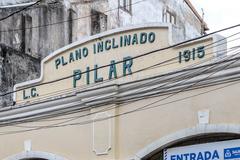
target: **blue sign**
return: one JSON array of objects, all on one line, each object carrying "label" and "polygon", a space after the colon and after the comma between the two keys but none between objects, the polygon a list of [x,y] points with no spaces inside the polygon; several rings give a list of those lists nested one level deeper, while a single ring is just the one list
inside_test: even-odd
[{"label": "blue sign", "polygon": [[190,153],[180,154],[172,155],[170,156],[170,160],[216,160],[220,159],[217,150],[213,150],[215,151],[207,151],[194,153]]},{"label": "blue sign", "polygon": [[194,145],[180,147],[170,148],[165,150],[164,153],[164,160],[240,160],[240,139],[236,140],[224,141],[219,142],[209,143]]},{"label": "blue sign", "polygon": [[240,158],[240,147],[235,147],[237,148],[228,148],[224,149],[224,159],[233,159]]}]

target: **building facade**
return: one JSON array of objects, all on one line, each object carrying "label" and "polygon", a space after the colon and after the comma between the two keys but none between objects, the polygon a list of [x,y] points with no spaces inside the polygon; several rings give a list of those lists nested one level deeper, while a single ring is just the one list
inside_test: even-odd
[{"label": "building facade", "polygon": [[[72,21],[68,21],[63,28],[48,29],[41,27],[31,31],[37,45],[47,44],[53,48],[38,47],[46,51],[35,50],[38,54],[44,57],[41,62],[41,73],[39,78],[14,85],[13,97],[15,104],[0,109],[0,159],[7,160],[95,160],[100,159],[137,160],[239,160],[239,135],[240,131],[238,102],[240,66],[238,48],[228,51],[226,47],[226,38],[216,35],[200,37],[192,40],[177,44],[178,42],[199,36],[203,33],[206,26],[194,9],[189,1],[156,1],[152,0],[139,2],[135,1],[94,1],[88,0],[86,1],[66,1],[59,3],[46,2],[45,7],[43,3],[36,8],[29,9],[26,13],[41,11],[43,15],[47,14],[54,19],[54,14],[48,12],[51,7],[60,7],[60,11],[52,9],[57,15],[66,16],[68,11]],[[31,19],[40,22],[47,19],[45,15],[45,19],[41,17]],[[57,31],[61,33],[52,39],[48,37]],[[35,45],[24,45],[32,47],[30,51],[34,50]],[[79,16],[83,16],[80,21],[75,21]],[[50,45],[56,40],[55,46]],[[50,54],[46,52],[56,50]],[[23,1],[29,4],[31,1]],[[41,33],[45,38],[41,39]],[[34,56],[31,52],[27,54]]]},{"label": "building facade", "polygon": [[[171,41],[171,25],[154,24],[124,28],[115,30],[93,36],[72,44],[56,51],[42,61],[41,78],[16,85],[14,97],[17,105],[4,108],[0,114],[1,130],[0,135],[1,144],[0,158],[6,160],[55,160],[110,159],[133,160],[145,159],[152,160],[169,158],[173,160],[175,156],[183,154],[195,155],[192,159],[198,159],[196,153],[200,154],[200,150],[206,155],[204,159],[208,160],[211,153],[211,159],[223,159],[217,149],[210,150],[209,146],[220,146],[210,142],[222,141],[229,148],[237,148],[239,143],[233,139],[239,139],[238,97],[239,56],[225,56],[220,59],[215,59],[218,46],[208,46],[220,42],[216,36],[210,36],[172,47]],[[192,152],[176,152],[181,147],[191,148]],[[105,63],[110,65],[101,68]]]}]

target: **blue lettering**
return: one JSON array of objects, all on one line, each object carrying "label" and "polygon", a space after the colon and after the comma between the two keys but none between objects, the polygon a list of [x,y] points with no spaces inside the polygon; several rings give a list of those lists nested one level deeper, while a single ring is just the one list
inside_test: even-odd
[{"label": "blue lettering", "polygon": [[176,155],[171,155],[171,160],[215,160],[220,159],[217,150],[215,150],[212,152],[208,151],[195,153],[188,153]]},{"label": "blue lettering", "polygon": [[73,88],[76,88],[77,86],[77,81],[81,79],[81,70],[74,70],[73,73]]},{"label": "blue lettering", "polygon": [[117,78],[117,73],[116,64],[114,60],[112,60],[111,63],[109,71],[109,80],[113,78],[113,77],[116,78]]},{"label": "blue lettering", "polygon": [[58,67],[61,63],[61,62],[60,58],[59,58],[55,60],[55,65],[57,70],[58,68]]},{"label": "blue lettering", "polygon": [[150,43],[153,43],[154,42],[156,37],[154,32],[150,32],[149,35],[149,37],[148,38]]},{"label": "blue lettering", "polygon": [[203,157],[202,153],[200,151],[197,157],[197,160],[204,160]]},{"label": "blue lettering", "polygon": [[83,56],[86,57],[88,56],[88,48],[84,47],[83,50]]},{"label": "blue lettering", "polygon": [[74,62],[75,61],[73,53],[71,52],[69,56],[69,63]]},{"label": "blue lettering", "polygon": [[102,82],[103,81],[103,77],[98,77],[98,65],[95,65],[94,68],[94,81],[95,83]]},{"label": "blue lettering", "polygon": [[185,160],[189,160],[188,159],[189,154],[184,154]]},{"label": "blue lettering", "polygon": [[[123,58],[123,76],[126,76],[132,74],[132,72],[131,68],[133,64],[133,60],[132,57],[128,56],[130,57],[127,57]],[[127,72],[128,70],[128,74]]]},{"label": "blue lettering", "polygon": [[31,91],[31,97],[35,97],[38,96],[36,88],[32,88]]},{"label": "blue lettering", "polygon": [[219,156],[217,150],[215,150],[213,154],[212,159],[216,159],[214,158],[219,159]]},{"label": "blue lettering", "polygon": [[171,160],[176,160],[176,155],[171,155],[171,159],[170,157]]},{"label": "blue lettering", "polygon": [[69,63],[65,62],[63,55],[61,58],[62,64],[62,66],[67,65]]},{"label": "blue lettering", "polygon": [[177,160],[183,160],[183,156],[181,155],[177,155]]},{"label": "blue lettering", "polygon": [[196,156],[196,154],[194,153],[190,153],[190,160],[195,160]]},{"label": "blue lettering", "polygon": [[209,160],[211,157],[211,152],[207,151],[205,152],[204,153],[204,158],[205,160]]}]

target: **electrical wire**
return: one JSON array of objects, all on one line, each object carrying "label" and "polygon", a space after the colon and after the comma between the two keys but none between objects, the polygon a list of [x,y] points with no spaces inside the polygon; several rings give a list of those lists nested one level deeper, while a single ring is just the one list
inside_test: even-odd
[{"label": "electrical wire", "polygon": [[[77,120],[75,119],[72,119],[68,120],[64,122],[57,123],[58,125],[61,124],[72,121],[73,120]],[[166,99],[170,97],[171,96],[176,95],[176,93],[175,93],[171,95],[166,98],[159,100],[161,101]],[[202,73],[207,71],[208,70],[210,69],[205,69],[204,71],[199,74],[199,73],[197,74],[201,75]],[[231,64],[232,64],[239,60],[240,59],[236,60],[235,61],[230,63]],[[195,74],[192,76],[188,78],[191,78],[192,78],[196,76]],[[210,67],[213,68],[217,66],[215,66]],[[229,66],[229,65],[230,64],[226,65]],[[226,68],[226,66],[223,67]],[[222,70],[222,69],[223,68],[219,69]],[[195,82],[194,86],[196,84]],[[209,75],[208,77],[210,77]],[[188,80],[190,79],[186,79]],[[88,113],[87,115],[89,115]],[[238,54],[239,54],[239,53],[238,52]],[[214,72],[214,74],[215,74],[215,73]],[[211,75],[212,75],[212,74],[211,73]],[[181,90],[181,92],[182,92],[182,91]],[[159,102],[159,101],[158,100],[158,102]],[[91,114],[91,113],[90,112],[90,114]],[[81,117],[82,117],[82,116],[81,115]],[[78,118],[79,118],[79,117],[78,116]],[[51,124],[51,126],[52,126],[52,125]]]},{"label": "electrical wire", "polygon": [[[200,37],[195,38],[188,40],[172,45],[155,50],[145,53],[138,55],[134,57],[132,57],[133,60],[139,58],[152,54],[158,52],[170,49],[176,47],[177,47],[184,44],[198,40],[211,35],[227,30],[238,27],[240,26],[240,24],[236,25],[222,29],[219,30],[202,36]],[[66,79],[73,78],[71,77],[76,76],[75,74],[73,75],[67,76],[65,77],[50,81],[39,84],[33,85],[35,86],[30,86],[26,87],[13,91],[5,93],[0,95],[0,97],[2,97],[6,95],[21,91],[27,89],[34,87],[40,86],[48,84],[50,84],[65,80]],[[108,67],[113,64],[107,64],[94,69],[90,69],[89,71],[85,71],[80,74],[84,74],[89,73],[91,72],[97,70],[95,69],[99,69],[103,68]],[[123,61],[118,61],[114,63],[115,65],[121,63],[125,62],[122,60]]]},{"label": "electrical wire", "polygon": [[[120,76],[115,79],[108,80],[104,80],[101,84],[97,83],[89,86],[87,85],[82,85],[76,88],[70,88],[62,90],[56,91],[58,92],[53,92],[42,95],[41,96],[40,98],[37,98],[32,102],[36,101],[43,100],[50,97],[49,95],[51,95],[51,97],[56,96],[59,96],[63,94],[64,93],[65,95],[70,92],[76,91],[80,89],[85,89],[93,87],[99,85],[101,85],[108,82],[113,81],[117,79],[125,77],[126,76],[122,76],[124,75]],[[162,62],[160,62],[156,64],[149,67],[144,68],[136,71],[131,74],[133,74],[141,72],[146,70],[153,69],[156,67],[164,66],[169,65],[176,63],[180,63],[179,62],[175,62],[166,64],[164,63],[170,62],[176,60],[177,60],[178,56],[171,58]],[[213,42],[206,45],[205,46],[205,51],[213,48],[219,46],[226,44],[226,42],[219,44],[216,43],[218,43],[223,41],[227,39],[240,34],[240,31],[229,36]],[[240,38],[236,38],[227,42],[229,43],[235,41],[239,39],[240,39]],[[21,103],[25,103],[25,100],[19,101],[18,100],[18,104],[21,105]],[[217,45],[212,46],[214,45],[212,44],[217,44]],[[217,51],[220,52],[222,51]],[[208,53],[211,54],[213,53]]]},{"label": "electrical wire", "polygon": [[[110,79],[112,80],[107,79],[102,82],[100,83],[102,84],[96,83],[90,86],[83,85],[79,86],[76,88],[71,88],[65,89],[55,92],[48,93],[43,95],[39,98],[34,99],[32,102],[38,102],[42,100],[47,100],[45,99],[50,98],[60,96],[63,94],[67,95],[68,94],[73,93],[71,92],[76,92],[80,89],[84,91],[85,92],[90,91],[86,89],[88,89],[97,86],[102,85],[109,82],[113,81],[117,79],[120,79],[126,76],[121,75],[123,76],[119,76],[115,79]],[[150,66],[145,68],[134,71],[131,73],[134,74],[139,73],[145,71],[162,67],[166,67],[164,66],[175,64],[180,62],[175,62],[175,60],[179,57],[175,57],[170,59],[169,59]],[[25,102],[25,100],[20,100],[19,102],[18,100],[18,105],[24,104]],[[216,57],[214,56],[213,56],[209,59],[213,59]],[[215,52],[210,52],[212,53],[206,54],[207,55],[212,54]],[[182,68],[183,69],[187,67]],[[154,74],[153,77],[155,77]],[[225,48],[224,51],[226,50]],[[227,53],[226,51],[225,53]],[[104,87],[106,87],[105,85]],[[28,103],[27,105],[29,105]],[[174,62],[171,62],[172,61]]]},{"label": "electrical wire", "polygon": [[[199,93],[200,94],[194,94],[196,95],[189,96],[179,99],[169,102],[164,103],[159,105],[154,106],[144,109],[136,111],[137,112],[150,109],[159,107],[167,105],[178,102],[182,101],[195,97],[199,96],[215,91],[226,88],[227,87],[229,87],[240,83],[240,81],[236,81],[238,82],[231,83],[214,89]],[[14,134],[27,132],[39,130],[40,129],[30,129],[26,130],[23,130],[7,132],[0,132],[0,135],[9,135]],[[86,125],[92,123],[93,123],[92,119],[91,121],[86,121],[76,124],[71,124],[63,126],[58,126],[43,128],[41,129],[56,128],[61,127],[74,126],[79,125],[77,126]],[[115,118],[129,114],[131,113],[126,113],[126,114],[113,116],[109,117],[105,119],[99,119],[98,121],[94,121],[94,122],[103,121],[109,119]]]},{"label": "electrical wire", "polygon": [[[136,109],[119,114],[104,118],[100,118],[95,120],[89,120],[81,122],[74,123],[68,124],[59,125],[55,126],[47,126],[36,128],[25,130],[14,131],[4,132],[0,132],[1,133],[0,135],[12,134],[26,132],[42,129],[53,128],[64,127],[68,126],[83,125],[95,122],[97,122],[101,121],[118,117],[132,113],[133,113],[144,110],[149,109],[148,107],[159,102],[164,100],[170,97],[171,95],[164,98],[153,102]],[[220,69],[206,77],[203,79],[206,79],[215,74],[223,69],[223,68],[220,68]],[[187,87],[173,94],[175,95],[184,91]],[[228,66],[238,61],[239,59],[227,65]],[[201,81],[203,80],[200,80],[198,81],[192,85],[191,86],[195,85]],[[172,103],[170,102],[166,103],[168,104]],[[158,107],[161,106],[163,105],[158,105]],[[177,100],[173,101],[171,102],[177,102],[175,101]],[[225,68],[226,66],[223,67]],[[201,72],[200,74],[202,74]]]},{"label": "electrical wire", "polygon": [[[0,94],[0,98],[2,96],[4,96],[18,91],[11,91],[13,92],[8,92],[1,95]],[[33,5],[34,5],[40,2],[42,0],[40,0],[35,3],[24,8],[31,7]],[[239,26],[240,24],[237,25],[229,27],[227,28],[234,28]],[[215,31],[214,33],[216,33],[220,31],[224,31],[226,29],[222,29],[222,30]],[[130,5],[133,5],[137,3],[141,2],[143,1],[139,1],[137,2]],[[17,90],[20,91],[28,88],[23,88],[25,89]],[[98,68],[97,69],[103,68],[103,66]],[[88,71],[90,72],[94,70],[95,69]],[[207,36],[205,35],[201,37],[205,37]],[[208,34],[207,35],[211,35],[212,33]],[[46,84],[52,83],[51,82],[50,81],[49,83]],[[72,74],[71,78],[73,76]],[[146,0],[142,0],[144,1]],[[84,74],[83,72],[82,74]],[[53,83],[54,83],[53,81],[52,84]],[[59,80],[60,82],[60,79]]]},{"label": "electrical wire", "polygon": [[169,80],[169,82],[170,82],[170,81]]}]

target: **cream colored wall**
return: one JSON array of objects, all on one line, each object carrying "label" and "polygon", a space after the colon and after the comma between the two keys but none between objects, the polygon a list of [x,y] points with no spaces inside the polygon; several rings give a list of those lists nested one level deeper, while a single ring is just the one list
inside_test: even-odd
[{"label": "cream colored wall", "polygon": [[[240,110],[237,102],[238,102],[240,92],[239,88],[240,84],[235,84],[235,85],[182,101],[173,103],[148,110],[137,112],[112,119],[111,120],[111,149],[109,150],[107,155],[96,156],[95,152],[93,152],[93,129],[92,123],[80,126],[73,126],[49,129],[43,129],[29,132],[10,135],[0,135],[0,159],[16,154],[24,150],[23,145],[24,141],[30,139],[32,142],[32,150],[50,152],[70,160],[119,159],[123,160],[133,158],[137,152],[156,140],[184,129],[194,127],[198,125],[198,118],[197,113],[199,110],[208,109],[210,110],[210,124],[240,124],[239,114]],[[160,99],[164,97],[158,97],[127,104],[109,112],[108,113],[109,115],[120,114],[145,105]],[[176,95],[158,104],[163,103],[193,95],[220,87],[221,86],[213,86],[215,87],[210,87],[186,92]],[[21,128],[15,127],[2,127],[0,131],[3,132],[11,130],[21,130]],[[106,136],[106,130],[110,129],[107,127],[103,129],[98,129],[98,136]],[[94,119],[95,115],[80,119],[72,122],[80,122],[91,119]],[[50,125],[49,121],[42,123],[33,123],[36,125]],[[102,146],[108,142],[96,141],[98,146]],[[20,124],[23,126],[31,126],[33,124],[27,123],[29,124]],[[102,126],[108,126],[103,124],[109,121],[104,121]],[[95,112],[97,109],[89,111],[91,112]],[[88,111],[80,114],[90,113]]]},{"label": "cream colored wall", "polygon": [[[25,140],[32,140],[33,151],[42,151],[52,153],[63,157],[69,160],[118,159],[129,159],[135,156],[137,152],[158,139],[183,129],[190,128],[198,125],[197,112],[203,109],[210,109],[210,124],[217,124],[225,123],[230,124],[235,124],[240,121],[237,116],[238,110],[236,102],[238,93],[237,86],[234,86],[208,94],[148,110],[134,113],[99,122],[91,123],[99,118],[104,118],[124,113],[143,106],[165,97],[160,97],[148,99],[126,104],[121,106],[115,104],[115,109],[104,113],[74,120],[68,123],[90,121],[90,124],[47,129],[42,129],[41,126],[49,126],[63,121],[49,121],[21,124],[18,126],[4,127],[0,128],[0,153],[0,159],[22,152],[24,149],[23,145]],[[71,75],[74,69],[83,69],[87,66],[93,67],[96,63],[100,66],[107,64],[112,60],[120,61],[123,57],[130,56],[134,57],[150,51],[171,45],[168,38],[169,34],[168,27],[157,27],[141,28],[123,31],[118,33],[105,35],[103,38],[89,41],[58,52],[53,56],[44,61],[43,72],[43,79],[38,83],[42,83]],[[118,39],[120,35],[139,33],[142,32],[156,32],[156,39],[154,43],[141,45],[133,45],[112,50],[94,55],[92,50],[89,51],[89,56],[86,58],[59,68],[57,71],[55,68],[55,59],[62,56],[67,57],[69,53],[80,47],[86,46],[91,50],[93,42],[114,38]],[[143,58],[133,60],[132,72],[136,71],[178,56],[179,52],[188,49],[196,48],[200,46],[205,46],[213,42],[213,38],[211,37],[202,40],[193,42],[149,55]],[[203,59],[190,60],[189,62],[178,63],[178,59],[175,60],[173,64],[137,73],[122,79],[115,80],[114,83],[119,84],[136,80],[173,71],[177,71],[203,61],[208,60],[214,55],[212,48],[205,48],[206,54]],[[66,93],[65,89],[72,88],[72,79],[68,79],[57,83],[37,87],[38,92],[43,95],[62,90]],[[185,92],[174,96],[162,102],[163,103],[211,89],[215,87],[210,87],[202,89]],[[5,133],[8,131],[17,131],[27,129],[21,127],[30,127],[32,126],[40,126],[40,130],[7,135],[1,135],[1,133]],[[95,112],[110,106],[103,106],[99,108],[92,107],[90,110],[76,114],[76,116]],[[22,92],[17,92],[17,102],[21,103]],[[105,70],[98,72],[106,78],[109,70]],[[236,111],[230,118],[226,114],[233,110]],[[79,81],[78,86],[85,85],[86,81]],[[120,63],[117,66],[119,72],[121,72],[122,67]]]},{"label": "cream colored wall", "polygon": [[[119,122],[120,120],[119,129],[120,127],[119,135],[121,135],[119,138],[119,149],[121,153],[118,159],[124,159],[127,157],[134,155],[138,151],[142,149],[149,144],[161,138],[187,128],[191,128],[199,125],[198,120],[198,111],[208,109],[210,110],[210,124],[234,124],[238,125],[240,121],[239,116],[240,109],[237,102],[239,93],[240,84],[229,87],[208,93],[203,95],[167,105],[160,106],[149,110],[143,111],[126,116],[120,117]],[[216,87],[211,87],[192,91],[177,95],[153,106],[162,104],[174,100],[179,99],[190,96],[210,90],[220,86],[214,86]],[[162,98],[158,97],[150,100],[140,101],[133,104],[128,104],[126,108],[130,109],[139,106],[143,106],[150,103]]]}]

